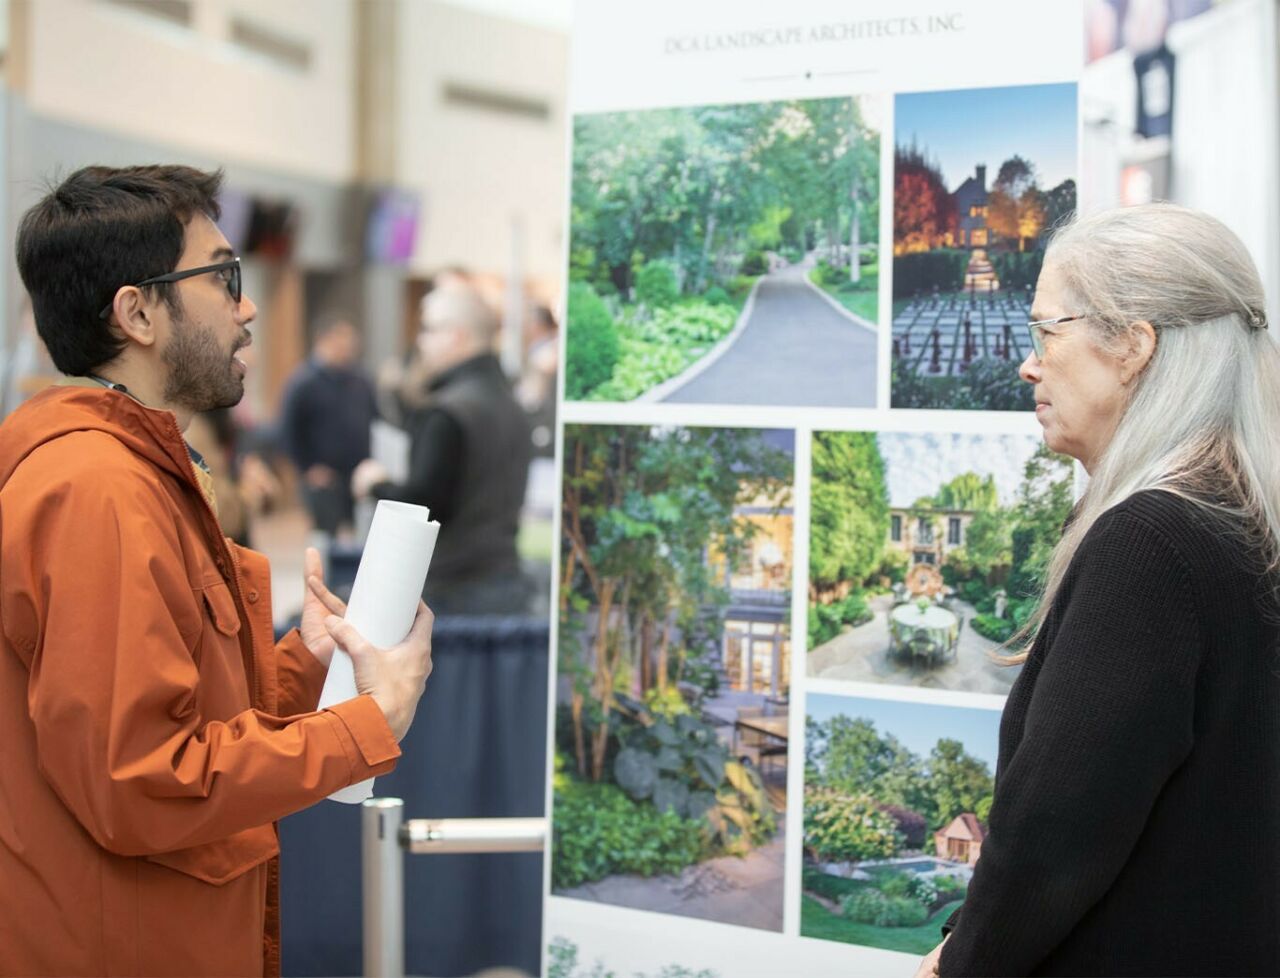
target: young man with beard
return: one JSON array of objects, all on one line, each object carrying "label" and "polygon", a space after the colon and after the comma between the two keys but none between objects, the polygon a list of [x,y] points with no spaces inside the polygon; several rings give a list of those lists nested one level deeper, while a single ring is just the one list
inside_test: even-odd
[{"label": "young man with beard", "polygon": [[[72,174],[24,216],[17,240],[17,263],[33,304],[38,331],[68,383],[37,394],[0,426],[0,905],[0,975],[278,975],[278,835],[273,822],[349,784],[392,770],[429,672],[431,613],[421,605],[411,635],[395,649],[375,650],[337,616],[343,609],[321,582],[318,554],[307,553],[308,588],[301,626],[273,647],[268,562],[221,535],[208,473],[181,436],[193,413],[238,403],[246,369],[236,352],[248,344],[256,307],[241,291],[239,262],[216,225],[221,175],[172,165],[118,169],[90,167]],[[336,639],[352,654],[360,696],[323,711],[315,710]]]}]

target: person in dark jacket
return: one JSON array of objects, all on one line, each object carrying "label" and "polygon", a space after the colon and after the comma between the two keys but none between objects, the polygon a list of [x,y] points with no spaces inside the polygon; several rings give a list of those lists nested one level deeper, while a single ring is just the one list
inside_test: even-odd
[{"label": "person in dark jacket", "polygon": [[1280,687],[1275,569],[1280,549],[1280,353],[1269,333],[1260,278],[1242,242],[1216,219],[1162,203],[1102,213],[1059,231],[1047,251],[1032,310],[1032,345],[1019,372],[1035,389],[1036,413],[1049,447],[1078,459],[1091,477],[1049,562],[1040,607],[1021,636],[1023,669],[1004,708],[989,829],[964,903],[944,929],[950,936],[921,964],[921,975],[1274,975],[1280,972]]},{"label": "person in dark jacket", "polygon": [[370,424],[378,416],[372,383],[360,368],[360,336],[354,325],[344,317],[335,317],[322,324],[314,339],[311,356],[289,379],[283,401],[281,428],[284,446],[301,479],[304,498],[315,529],[332,536],[352,527],[354,519],[350,480],[356,465],[370,454]]},{"label": "person in dark jacket", "polygon": [[401,484],[389,481],[385,468],[371,459],[358,466],[351,483],[356,496],[398,500],[428,506],[441,528],[426,587],[433,610],[440,614],[506,614],[523,612],[528,600],[528,587],[521,572],[516,544],[532,449],[528,422],[493,351],[499,325],[496,315],[469,285],[452,283],[438,287],[424,298],[418,346],[430,378],[428,403],[409,417],[407,425],[411,438],[408,480]]}]

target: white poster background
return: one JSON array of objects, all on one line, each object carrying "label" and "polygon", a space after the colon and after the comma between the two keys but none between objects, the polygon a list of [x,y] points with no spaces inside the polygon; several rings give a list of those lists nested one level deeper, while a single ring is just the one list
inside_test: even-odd
[{"label": "white poster background", "polygon": [[[964,2],[794,0],[782,5],[723,0],[655,0],[627,5],[611,0],[577,0],[573,41],[570,110],[575,114],[865,94],[873,100],[866,115],[881,131],[881,268],[892,268],[893,97],[900,93],[1079,81],[1083,61],[1083,5],[1081,0],[975,0]],[[562,459],[564,423],[694,425],[796,429],[795,516],[790,744],[783,931],[779,933],[548,895],[544,917],[544,950],[551,939],[565,937],[578,947],[578,972],[589,975],[596,962],[617,976],[653,976],[669,965],[711,970],[719,978],[831,978],[911,975],[919,959],[915,955],[800,936],[805,695],[807,691],[999,710],[1004,697],[899,686],[806,679],[804,643],[807,597],[810,442],[813,430],[892,431],[1041,434],[1033,415],[1015,412],[890,410],[888,384],[890,352],[890,275],[880,276],[880,340],[876,409],[580,402],[565,404],[561,388],[557,457]],[[549,685],[549,745],[553,745],[557,681]],[[553,751],[549,750],[547,809],[551,815]],[[957,120],[957,124],[982,127],[982,117]],[[544,892],[550,893],[550,859],[546,860]],[[568,268],[569,236],[566,232],[564,268]]]}]

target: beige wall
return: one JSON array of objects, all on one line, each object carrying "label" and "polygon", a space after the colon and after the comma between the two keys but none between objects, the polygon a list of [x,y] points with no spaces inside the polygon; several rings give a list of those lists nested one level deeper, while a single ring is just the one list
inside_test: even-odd
[{"label": "beige wall", "polygon": [[[238,162],[336,182],[351,179],[354,168],[354,81],[353,0],[192,0],[193,26],[185,28],[104,0],[19,0],[23,9],[16,21],[24,30],[21,78],[15,80],[33,113],[55,119],[80,124]],[[305,70],[281,65],[230,43],[232,20],[237,17],[306,46],[311,62]]]},{"label": "beige wall", "polygon": [[[567,186],[566,103],[569,41],[564,32],[523,24],[429,0],[412,0],[399,4],[396,181],[421,192],[424,219],[412,268],[423,275],[455,263],[478,271],[504,275],[511,269],[513,232],[521,236],[524,277],[558,290],[562,275]],[[551,112],[546,120],[447,103],[443,89],[450,84],[547,103]]]}]

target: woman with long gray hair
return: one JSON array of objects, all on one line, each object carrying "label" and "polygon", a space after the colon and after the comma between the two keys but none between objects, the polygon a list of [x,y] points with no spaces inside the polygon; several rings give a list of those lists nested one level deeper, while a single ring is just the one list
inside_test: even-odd
[{"label": "woman with long gray hair", "polygon": [[1005,704],[989,829],[964,904],[920,972],[960,975],[1280,975],[1280,672],[1277,573],[1280,558],[1280,353],[1268,330],[1260,278],[1242,242],[1215,218],[1180,207],[1159,204],[1113,211],[1073,222],[1054,236],[1046,255],[1029,323],[1033,347],[1019,371],[1035,388],[1036,414],[1049,447],[1078,459],[1091,476],[1048,566],[1042,599],[1011,660],[1026,663]]}]

